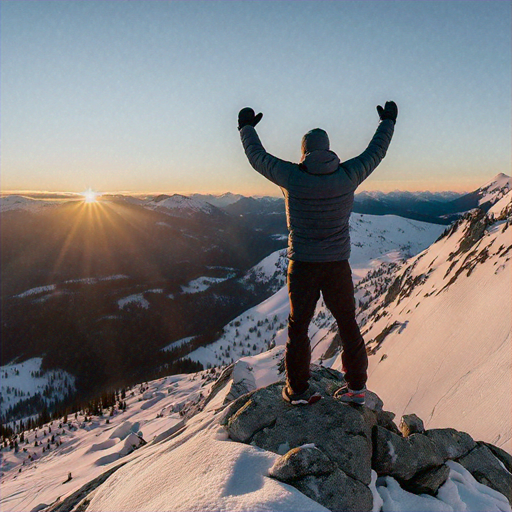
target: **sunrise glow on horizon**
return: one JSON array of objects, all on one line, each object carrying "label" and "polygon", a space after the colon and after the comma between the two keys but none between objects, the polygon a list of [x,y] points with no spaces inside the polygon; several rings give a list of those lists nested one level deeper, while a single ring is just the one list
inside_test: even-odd
[{"label": "sunrise glow on horizon", "polygon": [[78,195],[92,183],[103,193],[144,194],[237,194],[280,196],[280,189],[253,171],[244,155],[237,130],[237,114],[241,107],[251,106],[265,115],[257,128],[265,149],[281,159],[299,161],[301,135],[317,125],[329,132],[331,147],[343,161],[362,153],[379,123],[375,106],[391,99],[398,103],[399,113],[394,137],[385,160],[357,191],[473,191],[500,172],[510,174],[512,129],[511,114],[512,15],[510,2],[432,1],[279,1],[154,2],[138,1],[19,2],[4,0],[1,4],[2,143],[0,180],[3,194],[16,191],[65,191]]}]

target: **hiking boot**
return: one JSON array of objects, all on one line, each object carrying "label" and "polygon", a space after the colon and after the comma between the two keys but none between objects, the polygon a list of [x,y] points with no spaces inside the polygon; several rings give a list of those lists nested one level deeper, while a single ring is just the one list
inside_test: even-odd
[{"label": "hiking boot", "polygon": [[309,388],[302,393],[293,393],[287,385],[284,385],[282,392],[282,398],[291,405],[297,406],[298,405],[311,405],[319,401],[322,397],[320,393],[314,392]]},{"label": "hiking boot", "polygon": [[365,405],[366,386],[359,390],[351,390],[347,384],[336,391],[333,396],[334,398],[339,400],[344,403],[350,403],[358,405]]}]

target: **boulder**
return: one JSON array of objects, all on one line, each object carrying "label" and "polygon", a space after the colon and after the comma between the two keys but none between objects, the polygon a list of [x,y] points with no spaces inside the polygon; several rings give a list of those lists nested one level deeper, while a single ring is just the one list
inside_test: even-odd
[{"label": "boulder", "polygon": [[277,460],[269,471],[269,476],[286,483],[312,475],[317,476],[330,474],[336,470],[336,465],[320,450],[312,444],[310,445],[305,445],[293,449]]},{"label": "boulder", "polygon": [[457,459],[467,454],[477,445],[469,434],[450,428],[441,428],[439,429],[432,429],[425,431],[425,435],[435,444],[444,461]]},{"label": "boulder", "polygon": [[490,443],[482,442],[480,441],[476,444],[481,445],[485,445],[502,463],[508,471],[512,473],[512,457],[509,453],[498,447]]},{"label": "boulder", "polygon": [[[370,409],[378,413],[383,412],[383,401],[379,398],[377,394],[367,389],[365,400],[365,406]],[[393,415],[393,419],[395,415],[392,413],[388,413]]]},{"label": "boulder", "polygon": [[382,410],[376,413],[377,420],[377,424],[382,427],[402,437],[402,433],[398,427],[394,422],[395,414],[391,412]]},{"label": "boulder", "polygon": [[307,496],[316,501],[333,512],[368,512],[372,510],[373,506],[373,497],[369,488],[357,480],[351,478],[338,468],[332,473],[328,475],[316,476],[309,476],[297,481],[293,484],[297,489]]},{"label": "boulder", "polygon": [[412,434],[405,439],[380,426],[375,426],[373,433],[373,449],[372,468],[380,475],[389,475],[401,480],[411,480],[417,473],[443,465],[444,461],[435,444],[426,436],[422,434]]},{"label": "boulder", "polygon": [[448,478],[450,471],[449,467],[445,464],[444,465],[417,473],[411,480],[405,481],[400,481],[401,487],[409,492],[416,494],[428,494],[434,496],[436,495],[440,487],[445,483]]},{"label": "boulder", "polygon": [[511,456],[494,446],[475,442],[468,434],[447,428],[423,431],[423,423],[416,415],[403,416],[400,430],[393,421],[395,414],[383,410],[383,403],[375,393],[368,392],[367,406],[345,404],[331,397],[344,383],[342,374],[331,369],[313,365],[309,382],[312,391],[319,391],[323,398],[312,405],[293,406],[283,400],[281,394],[284,382],[273,383],[264,388],[250,390],[255,385],[249,368],[235,365],[230,400],[223,412],[221,421],[232,440],[249,444],[280,455],[269,472],[269,476],[292,486],[332,511],[348,511],[361,512],[373,510],[373,497],[369,487],[372,467],[380,476],[388,475],[395,478],[405,490],[413,493],[435,495],[448,478],[449,469],[445,462],[450,459],[458,461],[480,482],[511,498],[511,474],[507,470],[511,465]]},{"label": "boulder", "polygon": [[407,437],[412,434],[417,433],[424,433],[425,431],[424,425],[422,420],[415,414],[409,414],[407,415],[403,415],[400,422],[399,428],[403,436]]},{"label": "boulder", "polygon": [[[251,444],[275,453],[281,454],[283,445],[290,449],[312,443],[349,476],[367,485],[371,482],[371,456],[372,452],[371,435],[372,423],[367,421],[370,416],[367,407],[356,407],[344,404],[325,393],[325,380],[330,380],[321,374],[316,378],[310,379],[310,386],[315,390],[321,391],[324,396],[320,401],[311,406],[292,406],[282,400],[281,394],[283,383],[276,383],[243,396],[230,405],[224,417],[223,422],[231,439]],[[332,386],[334,392],[338,386]]]},{"label": "boulder", "polygon": [[[227,428],[230,438],[237,442],[250,443],[255,434],[266,428],[274,425],[278,416],[284,411],[284,403],[277,389],[278,385],[276,384],[265,388],[259,389],[247,394],[243,395],[228,407],[223,422]],[[281,382],[279,388],[283,387]]]},{"label": "boulder", "polygon": [[457,460],[457,462],[467,469],[477,481],[501,493],[512,503],[512,475],[499,461],[488,447],[480,443],[472,450],[468,454]]}]

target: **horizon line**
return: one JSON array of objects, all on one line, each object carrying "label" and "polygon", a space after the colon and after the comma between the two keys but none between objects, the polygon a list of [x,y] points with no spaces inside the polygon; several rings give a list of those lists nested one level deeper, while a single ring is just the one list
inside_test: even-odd
[{"label": "horizon line", "polygon": [[[283,196],[278,191],[276,194],[264,193],[253,193],[249,194],[245,193],[228,191],[219,193],[209,192],[156,191],[128,191],[124,190],[116,191],[104,191],[94,190],[98,195],[103,196],[115,195],[132,196],[180,195],[188,197],[195,195],[219,197],[230,194],[245,197],[272,197],[279,198]],[[68,196],[70,200],[76,196],[83,196],[85,192],[75,192],[56,190],[46,190],[26,189],[24,190],[14,189],[12,190],[0,190],[0,197],[4,197],[14,195],[39,196],[54,196],[64,199]],[[468,190],[458,191],[450,189],[440,190],[432,190],[426,189],[418,190],[396,189],[385,191],[378,189],[366,189],[355,193],[355,195],[363,193],[379,192],[383,194],[387,194],[399,192],[408,192],[414,194],[419,194],[429,192],[433,194],[453,193],[460,194],[465,194],[473,192],[475,190]]]}]

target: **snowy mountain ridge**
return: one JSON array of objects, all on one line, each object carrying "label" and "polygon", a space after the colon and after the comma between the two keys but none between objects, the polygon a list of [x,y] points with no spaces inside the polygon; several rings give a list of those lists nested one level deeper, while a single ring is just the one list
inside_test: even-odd
[{"label": "snowy mountain ridge", "polygon": [[38,212],[44,209],[53,208],[61,204],[61,201],[57,201],[37,199],[19,195],[9,195],[0,197],[0,212],[15,211],[15,210],[22,211]]},{"label": "snowy mountain ridge", "polygon": [[491,180],[483,186],[479,188],[478,192],[480,196],[479,201],[479,206],[486,204],[494,204],[507,194],[511,190],[512,178],[503,173],[499,173]]},{"label": "snowy mountain ridge", "polygon": [[[224,369],[212,368],[196,374],[166,377],[127,390],[127,410],[116,406],[98,416],[84,410],[25,434],[17,449],[1,449],[2,492],[0,506],[4,510],[56,511],[89,510],[274,510],[329,510],[314,499],[314,484],[305,493],[268,475],[281,458],[278,453],[233,441],[223,425],[228,410],[225,406],[246,392],[283,380],[282,356],[286,340],[287,292],[284,286],[271,297],[225,327],[222,350],[230,352],[223,362],[237,361]],[[363,236],[368,226],[354,215],[353,241],[360,231],[362,247],[353,247],[358,316],[370,355],[369,388],[384,399],[385,408],[398,414],[418,413],[428,430],[451,427],[467,432],[476,440],[489,442],[510,451],[510,348],[511,216],[511,192],[496,201],[487,214],[478,209],[470,212],[442,233],[422,233],[415,246],[406,244],[408,236],[393,228],[405,241],[396,252],[366,255]],[[511,511],[510,504],[503,495],[477,481],[470,470],[448,457],[443,470],[448,477],[435,496],[406,491],[398,477],[373,474],[370,486],[374,511]],[[341,370],[335,322],[320,300],[310,330],[314,361]],[[262,280],[277,278],[283,267],[283,256],[276,252],[253,269]],[[391,460],[399,456],[399,443],[394,437],[383,455]],[[511,481],[506,452],[497,463],[507,483]],[[285,438],[282,449],[312,450],[309,442],[290,445]],[[439,238],[431,246],[420,247],[428,237]],[[237,354],[251,344],[251,356]],[[386,238],[384,223],[378,236]],[[308,482],[323,483],[322,477]]]},{"label": "snowy mountain ridge", "polygon": [[158,210],[169,215],[180,216],[188,216],[199,213],[210,215],[215,212],[222,213],[219,209],[207,202],[199,199],[194,199],[190,197],[179,194],[173,194],[172,196],[162,195],[158,196],[142,205],[149,209]]}]

